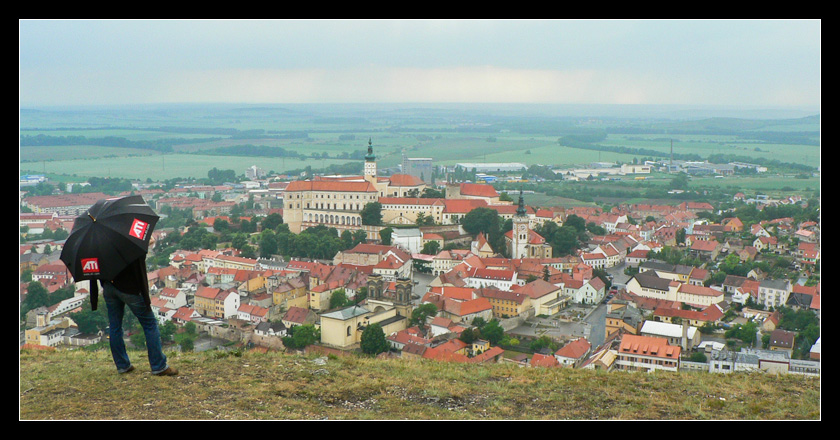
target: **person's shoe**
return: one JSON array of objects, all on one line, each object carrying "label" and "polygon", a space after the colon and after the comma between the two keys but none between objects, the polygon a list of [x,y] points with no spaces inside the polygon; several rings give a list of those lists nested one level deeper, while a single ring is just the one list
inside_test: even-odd
[{"label": "person's shoe", "polygon": [[178,370],[174,368],[170,367],[167,368],[167,369],[153,375],[162,376],[174,376],[178,375]]},{"label": "person's shoe", "polygon": [[135,370],[135,368],[132,364],[128,369],[122,372],[120,372],[120,374],[124,374],[129,373]]}]

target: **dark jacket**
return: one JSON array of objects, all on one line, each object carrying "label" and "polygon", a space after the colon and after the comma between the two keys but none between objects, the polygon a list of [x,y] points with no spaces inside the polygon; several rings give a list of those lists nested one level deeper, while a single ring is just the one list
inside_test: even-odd
[{"label": "dark jacket", "polygon": [[[108,282],[122,292],[129,294],[141,295],[147,307],[151,305],[145,258],[139,258],[130,264],[112,280],[101,280],[103,283]],[[92,310],[96,310],[98,303],[98,285],[97,280],[91,280],[91,304]]]}]

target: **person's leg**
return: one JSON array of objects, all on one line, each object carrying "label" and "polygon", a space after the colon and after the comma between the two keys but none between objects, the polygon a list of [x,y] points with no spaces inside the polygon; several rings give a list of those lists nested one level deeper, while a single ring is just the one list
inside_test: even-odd
[{"label": "person's leg", "polygon": [[157,320],[151,308],[147,306],[140,295],[131,295],[120,292],[119,294],[137,318],[143,329],[145,336],[147,349],[151,371],[154,375],[168,369],[167,359],[162,350],[162,343]]},{"label": "person's leg", "polygon": [[[103,295],[107,309],[109,321],[109,343],[112,357],[119,373],[127,372],[131,370],[132,366],[126,350],[122,328],[124,313],[124,304],[114,291],[108,288],[103,288]],[[90,282],[96,282],[95,280]]]}]

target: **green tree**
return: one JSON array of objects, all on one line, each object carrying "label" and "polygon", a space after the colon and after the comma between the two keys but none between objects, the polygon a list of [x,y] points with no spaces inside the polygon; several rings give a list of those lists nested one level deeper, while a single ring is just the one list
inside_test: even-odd
[{"label": "green tree", "polygon": [[277,253],[278,253],[278,242],[276,234],[270,229],[263,231],[260,235],[259,250],[260,256],[265,257],[269,257]]},{"label": "green tree", "polygon": [[423,192],[421,196],[419,197],[424,198],[445,198],[445,194],[443,191],[435,189],[436,188],[427,187]]},{"label": "green tree", "polygon": [[484,232],[485,236],[497,233],[500,229],[500,219],[498,213],[494,210],[489,208],[481,207],[472,210],[463,217],[461,223],[465,231],[471,235],[477,235]]},{"label": "green tree", "polygon": [[28,284],[26,297],[21,304],[21,316],[24,317],[28,311],[41,307],[45,307],[50,305],[49,294],[46,288],[38,281],[33,281]]},{"label": "green tree", "polygon": [[434,304],[430,303],[425,303],[415,308],[412,312],[411,317],[409,321],[409,326],[424,325],[428,317],[435,316],[438,310]]},{"label": "green tree", "polygon": [[214,230],[218,232],[226,231],[230,230],[230,224],[227,220],[219,218],[215,218],[213,225]]},{"label": "green tree", "polygon": [[578,230],[572,226],[565,226],[560,227],[549,242],[552,247],[553,251],[556,256],[571,255],[579,248],[578,235]]},{"label": "green tree", "polygon": [[129,339],[132,345],[137,349],[142,350],[146,350],[146,339],[144,331],[136,331],[130,335]]},{"label": "green tree", "polygon": [[429,226],[434,225],[434,217],[432,216],[427,216],[422,212],[421,212],[417,214],[416,220],[415,222],[416,226]]},{"label": "green tree", "polygon": [[389,227],[387,227],[382,229],[379,233],[382,245],[391,245],[391,235],[393,232],[393,228]]},{"label": "green tree", "polygon": [[437,255],[440,250],[440,244],[437,240],[432,240],[423,245],[421,252],[422,254],[429,255]]},{"label": "green tree", "polygon": [[529,348],[535,353],[540,351],[545,348],[547,348],[553,352],[560,348],[558,342],[546,335],[543,335],[531,342]]},{"label": "green tree", "polygon": [[159,329],[162,342],[166,343],[173,341],[174,334],[177,332],[177,327],[172,320],[168,320],[165,324],[160,326]]},{"label": "green tree", "polygon": [[306,325],[293,326],[290,330],[292,335],[283,338],[283,343],[287,348],[298,349],[302,349],[315,343],[320,340],[320,330],[316,329],[311,323]]},{"label": "green tree", "polygon": [[278,213],[271,213],[262,220],[261,224],[263,231],[268,229],[273,230],[277,230],[280,224],[283,224],[282,216]]},{"label": "green tree", "polygon": [[689,181],[689,176],[685,173],[681,172],[671,180],[669,185],[669,189],[679,189],[684,190],[688,189]]},{"label": "green tree", "polygon": [[77,325],[80,333],[94,334],[107,329],[109,325],[109,321],[107,315],[106,307],[100,307],[96,310],[91,310],[90,304],[90,300],[88,297],[83,303],[80,311],[74,313],[72,318]]},{"label": "green tree", "polygon": [[487,340],[493,345],[497,345],[504,337],[504,330],[497,319],[492,319],[491,321],[482,326],[480,331],[482,338]]},{"label": "green tree", "polygon": [[347,297],[345,289],[341,288],[336,290],[331,294],[329,304],[329,308],[332,309],[343,307],[349,304],[350,302]]},{"label": "green tree", "polygon": [[360,347],[363,352],[370,355],[376,355],[380,353],[388,351],[390,347],[382,328],[379,324],[375,323],[368,326],[363,332],[360,341]]},{"label": "green tree", "polygon": [[471,328],[465,328],[462,332],[459,338],[462,342],[468,344],[472,344],[475,340],[479,339],[480,335],[478,331]]},{"label": "green tree", "polygon": [[366,204],[363,208],[360,213],[363,225],[381,225],[382,221],[381,204],[378,202],[371,202]]}]

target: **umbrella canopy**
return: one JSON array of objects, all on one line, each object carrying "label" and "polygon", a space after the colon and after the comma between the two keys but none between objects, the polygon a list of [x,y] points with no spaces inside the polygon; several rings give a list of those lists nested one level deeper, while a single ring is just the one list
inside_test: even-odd
[{"label": "umbrella canopy", "polygon": [[139,195],[99,200],[84,214],[75,219],[73,228],[65,243],[60,258],[68,268],[75,281],[100,279],[105,280],[112,280],[130,264],[145,256],[154,227],[160,218]]}]

